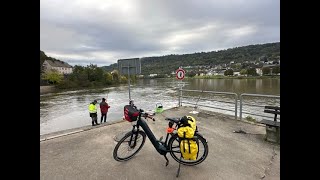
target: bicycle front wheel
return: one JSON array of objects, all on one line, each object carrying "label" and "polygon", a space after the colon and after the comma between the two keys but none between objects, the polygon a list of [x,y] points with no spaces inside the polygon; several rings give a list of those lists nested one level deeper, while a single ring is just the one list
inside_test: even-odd
[{"label": "bicycle front wheel", "polygon": [[180,140],[178,136],[178,134],[174,134],[169,140],[168,145],[170,152],[170,154],[174,160],[184,165],[193,166],[199,164],[205,160],[208,154],[208,147],[207,142],[200,134],[196,133],[194,136],[198,145],[198,152],[197,159],[195,160],[186,160],[182,158],[180,158],[181,156],[180,144]]},{"label": "bicycle front wheel", "polygon": [[144,144],[145,143],[146,135],[143,131],[138,131],[137,136],[136,135],[136,131],[134,134],[131,130],[131,132],[129,132],[121,139],[120,140],[115,147],[113,152],[113,156],[116,161],[126,161],[130,159],[136,154],[140,151]]}]

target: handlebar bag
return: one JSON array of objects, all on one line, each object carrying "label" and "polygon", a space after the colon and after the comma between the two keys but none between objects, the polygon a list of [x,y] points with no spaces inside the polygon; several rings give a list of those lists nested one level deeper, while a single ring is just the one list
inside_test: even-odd
[{"label": "handlebar bag", "polygon": [[126,105],[125,107],[124,105],[124,116],[125,120],[130,121],[128,122],[136,121],[139,115],[139,111],[137,109],[130,105]]}]

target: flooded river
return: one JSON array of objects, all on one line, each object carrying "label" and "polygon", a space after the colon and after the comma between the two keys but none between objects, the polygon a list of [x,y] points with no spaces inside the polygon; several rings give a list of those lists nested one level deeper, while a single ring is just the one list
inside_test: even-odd
[{"label": "flooded river", "polygon": [[[88,108],[89,103],[96,99],[100,102],[102,97],[107,98],[107,101],[111,107],[108,113],[107,121],[116,121],[122,119],[123,113],[123,106],[128,104],[129,95],[128,90],[128,84],[115,87],[102,88],[93,90],[86,90],[70,91],[40,95],[40,135],[44,134],[89,125],[91,125],[91,118],[89,117]],[[177,89],[181,81],[174,79],[143,79],[134,84],[131,84],[131,97],[134,101],[136,106],[145,110],[155,110],[157,104],[162,104],[165,110],[166,109],[178,106],[179,98]],[[229,92],[238,93],[236,94],[246,93],[275,95],[280,95],[280,79],[192,79],[188,80],[186,79],[182,81],[184,85],[183,89],[211,91]],[[100,124],[100,111],[98,111],[98,121]],[[230,106],[222,103],[221,106]],[[230,112],[225,113],[230,114]]]}]

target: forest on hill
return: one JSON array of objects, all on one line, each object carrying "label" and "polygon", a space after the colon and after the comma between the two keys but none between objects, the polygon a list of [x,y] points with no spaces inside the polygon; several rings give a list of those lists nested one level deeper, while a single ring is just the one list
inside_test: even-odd
[{"label": "forest on hill", "polygon": [[[210,66],[228,63],[230,63],[230,61],[234,61],[234,63],[241,63],[247,61],[254,61],[265,60],[272,61],[280,59],[280,42],[274,42],[276,43],[271,43],[252,45],[245,46],[232,48],[224,50],[215,51],[207,52],[201,52],[190,54],[174,55],[176,54],[154,57],[145,57],[141,58],[141,74],[145,75],[152,74],[170,74],[174,70],[181,66]],[[117,62],[108,66],[103,66],[101,67],[107,71],[111,71],[118,68]]]}]

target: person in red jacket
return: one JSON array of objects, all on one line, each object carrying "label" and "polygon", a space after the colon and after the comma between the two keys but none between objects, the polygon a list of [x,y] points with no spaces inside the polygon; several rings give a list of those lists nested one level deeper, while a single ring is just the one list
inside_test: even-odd
[{"label": "person in red jacket", "polygon": [[102,102],[100,103],[101,117],[101,122],[102,124],[104,118],[104,122],[106,122],[107,114],[108,110],[110,107],[106,101],[106,99],[104,98],[102,98]]}]

